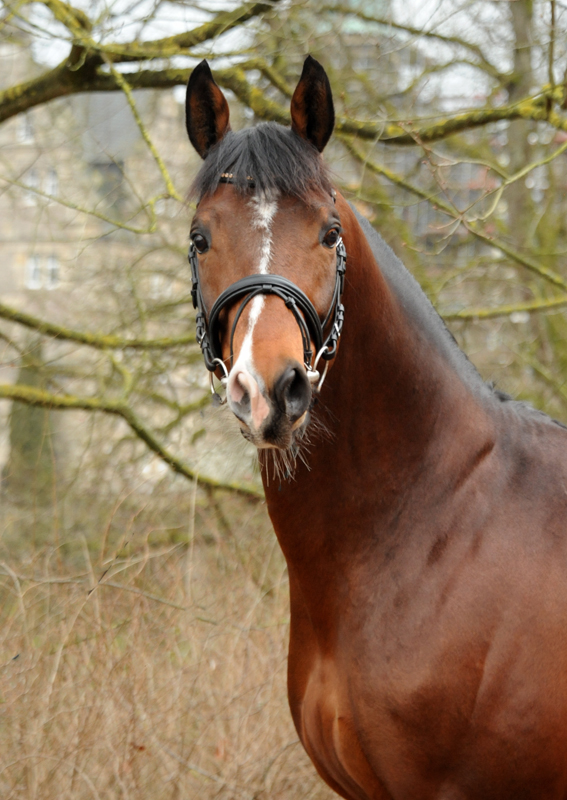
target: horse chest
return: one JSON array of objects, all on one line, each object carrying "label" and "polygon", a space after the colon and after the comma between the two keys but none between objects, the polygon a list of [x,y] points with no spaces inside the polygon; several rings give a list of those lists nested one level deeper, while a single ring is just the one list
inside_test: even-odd
[{"label": "horse chest", "polygon": [[[294,708],[292,702],[292,712],[303,744],[322,777],[343,796],[352,800],[366,800],[371,797],[380,800],[391,800],[391,796],[385,789],[367,760],[355,722],[354,709],[348,695],[348,683],[330,659],[317,658],[309,670],[300,703]],[[290,684],[290,692],[294,690]]]},{"label": "horse chest", "polygon": [[[381,668],[379,677],[364,665],[365,681],[356,675],[356,663],[350,663],[352,675],[328,658],[316,657],[306,673],[302,696],[291,709],[304,746],[323,779],[347,800],[518,800],[565,800],[565,709],[556,708],[548,697],[545,701],[531,685],[511,688],[509,681],[496,679],[488,691],[478,691],[484,663],[481,655],[466,665],[449,659],[434,677],[418,670],[400,675],[400,664],[393,665],[390,677]],[[507,691],[516,691],[513,711],[490,696],[493,690],[501,696]],[[290,695],[296,689],[291,680]]]},{"label": "horse chest", "polygon": [[[504,571],[496,582],[482,563],[476,581],[444,581],[430,594],[414,580],[412,593],[405,598],[385,581],[374,594],[382,599],[361,617],[354,614],[360,603],[343,604],[343,617],[327,640],[328,648],[320,646],[325,637],[313,627],[314,611],[308,615],[293,590],[289,674],[290,704],[301,740],[323,778],[340,794],[350,800],[484,800],[514,800],[519,796],[536,800],[564,799],[565,775],[564,754],[567,743],[567,705],[560,699],[567,695],[567,649],[562,644],[561,631],[567,607],[567,599],[560,604],[562,570],[545,561],[537,585],[547,587],[544,592],[513,596]],[[533,554],[524,561],[517,559],[517,569],[533,569]],[[455,611],[465,607],[471,609],[465,621]],[[562,687],[554,700],[549,693],[549,686]],[[506,564],[511,559],[503,556],[495,560]]]},{"label": "horse chest", "polygon": [[[421,679],[417,674],[394,680],[388,678],[387,670],[375,669],[372,681],[359,679],[356,661],[351,662],[346,669],[329,658],[315,657],[308,672],[301,701],[292,711],[303,744],[321,776],[342,796],[350,800],[434,800],[470,800],[465,794],[451,792],[459,787],[444,786],[444,779],[435,768],[429,775],[428,762],[432,764],[431,751],[448,753],[447,742],[439,742],[440,734],[450,740],[452,734],[446,730],[439,732],[438,714],[443,715],[440,706],[446,705],[447,698],[428,690],[415,691],[415,683]],[[366,674],[373,672],[371,665],[365,665],[362,671]]]}]

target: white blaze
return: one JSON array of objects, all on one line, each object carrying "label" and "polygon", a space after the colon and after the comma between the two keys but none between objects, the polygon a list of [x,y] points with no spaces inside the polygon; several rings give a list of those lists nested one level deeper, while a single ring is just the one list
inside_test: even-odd
[{"label": "white blaze", "polygon": [[253,206],[255,214],[252,224],[255,229],[262,232],[262,240],[260,248],[260,259],[257,271],[261,274],[267,274],[269,265],[271,258],[272,234],[271,229],[273,219],[277,211],[277,203],[274,196],[261,195],[253,197],[251,205]]},{"label": "white blaze", "polygon": [[[262,194],[252,198],[251,203],[254,213],[252,224],[253,228],[261,232],[260,256],[256,272],[260,274],[267,274],[271,259],[272,241],[272,223],[278,207],[275,195]],[[263,295],[258,295],[252,300],[250,309],[247,332],[235,368],[239,366],[251,371],[252,365],[252,340],[254,328],[263,308],[265,299]]]},{"label": "white blaze", "polygon": [[[272,223],[278,207],[276,193],[272,194],[263,194],[253,197],[250,204],[253,210],[252,228],[260,232],[261,236],[259,251],[259,259],[256,270],[257,274],[265,274],[269,272],[272,250]],[[265,303],[265,296],[258,295],[251,301],[247,331],[238,358],[231,372],[228,388],[229,394],[235,402],[240,402],[244,393],[242,385],[238,378],[239,373],[247,373],[255,383],[252,349],[254,329]],[[258,386],[259,396],[252,398],[252,415],[254,424],[257,428],[270,411],[261,394],[261,387]]]}]

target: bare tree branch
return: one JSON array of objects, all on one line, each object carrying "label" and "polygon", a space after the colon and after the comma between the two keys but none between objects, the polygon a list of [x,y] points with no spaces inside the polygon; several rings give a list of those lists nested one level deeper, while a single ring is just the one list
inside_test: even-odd
[{"label": "bare tree branch", "polygon": [[[57,395],[31,386],[15,384],[13,385],[0,385],[0,399],[7,399],[35,406],[58,410],[73,409],[100,412],[120,417],[125,421],[136,435],[141,440],[176,473],[195,481],[197,473],[167,450],[137,416],[131,407],[120,401],[116,402],[93,397],[80,397],[67,394]],[[199,482],[215,488],[226,489],[250,498],[262,498],[263,494],[255,487],[219,481],[199,475]]]},{"label": "bare tree branch", "polygon": [[0,122],[31,108],[56,98],[84,91],[116,91],[116,83],[111,89],[108,81],[114,79],[107,73],[99,83],[98,70],[104,62],[103,56],[116,63],[139,62],[157,58],[161,59],[187,53],[190,48],[215,38],[229,30],[271,9],[277,0],[244,5],[230,12],[221,12],[211,20],[183,34],[153,41],[118,44],[100,45],[89,34],[92,24],[83,12],[59,0],[45,0],[56,19],[69,29],[74,38],[70,55],[55,68],[34,79],[0,92]]},{"label": "bare tree branch", "polygon": [[180,337],[168,337],[147,340],[135,338],[129,339],[113,335],[97,334],[73,329],[55,324],[0,303],[0,318],[17,323],[45,335],[61,340],[71,341],[101,350],[123,349],[130,348],[139,350],[154,349],[164,349],[195,344],[196,338],[194,332]]},{"label": "bare tree branch", "polygon": [[536,300],[529,302],[505,305],[489,308],[474,308],[464,309],[457,312],[446,312],[440,311],[441,316],[446,320],[485,319],[491,319],[503,317],[508,317],[516,313],[532,313],[557,309],[567,306],[567,295],[550,299]]},{"label": "bare tree branch", "polygon": [[488,60],[481,48],[477,44],[469,42],[461,37],[445,35],[404,24],[398,23],[391,19],[368,14],[356,8],[340,5],[326,6],[321,10],[344,15],[350,15],[369,23],[374,23],[383,27],[404,32],[418,38],[431,38],[449,45],[460,47],[468,51],[478,58],[477,66],[481,68],[493,77],[500,79],[506,79],[506,74],[501,72],[494,64]]},{"label": "bare tree branch", "polygon": [[340,137],[342,142],[353,156],[372,172],[383,177],[412,194],[431,203],[434,208],[461,222],[474,236],[490,246],[498,249],[514,261],[545,280],[567,292],[567,281],[559,274],[528,256],[521,254],[506,243],[491,235],[487,234],[472,222],[468,220],[464,214],[441,198],[438,194],[423,190],[407,181],[389,169],[374,162],[358,149],[354,142],[346,137]]}]

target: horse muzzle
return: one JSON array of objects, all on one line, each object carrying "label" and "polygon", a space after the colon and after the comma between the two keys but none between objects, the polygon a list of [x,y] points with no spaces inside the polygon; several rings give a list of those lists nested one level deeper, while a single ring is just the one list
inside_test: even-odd
[{"label": "horse muzzle", "polygon": [[240,422],[243,435],[257,447],[285,449],[289,448],[300,431],[304,430],[308,422],[313,393],[311,384],[304,368],[298,362],[287,365],[274,380],[270,389],[266,388],[263,381],[244,368],[238,368],[231,372],[227,384],[227,400],[230,408]]}]

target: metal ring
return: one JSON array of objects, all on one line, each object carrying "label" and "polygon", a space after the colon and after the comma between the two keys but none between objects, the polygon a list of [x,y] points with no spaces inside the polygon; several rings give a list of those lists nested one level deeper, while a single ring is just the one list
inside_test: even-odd
[{"label": "metal ring", "polygon": [[[329,350],[329,346],[325,345],[319,350],[316,356],[312,368],[311,367],[312,372],[316,372],[319,361],[325,352]],[[317,386],[315,391],[319,392],[320,391],[326,377],[330,362],[327,360],[325,363],[325,368]]]},{"label": "metal ring", "polygon": [[319,351],[316,356],[313,364],[312,371],[316,371],[318,363],[325,351],[328,351],[328,345],[324,345]]},{"label": "metal ring", "polygon": [[221,379],[221,383],[225,384],[229,377],[229,374],[226,366],[223,360],[219,358],[213,358],[212,361],[214,363],[218,363],[224,372],[224,376]]},{"label": "metal ring", "polygon": [[[226,396],[224,399],[220,397],[214,386],[214,370],[209,372],[210,387],[214,400],[219,405],[224,405],[227,401]],[[212,359],[212,364],[217,363],[221,367],[224,372],[223,376],[220,380],[222,384],[225,388],[228,381],[229,374],[223,360],[219,358]]]}]

